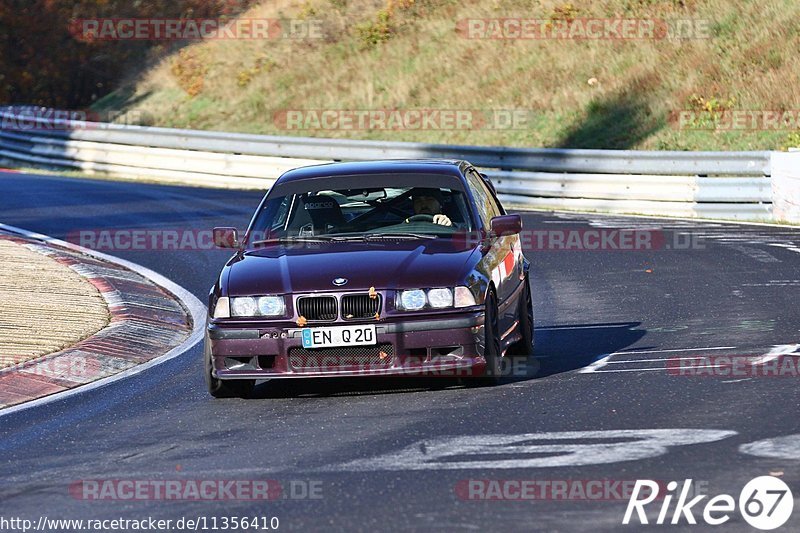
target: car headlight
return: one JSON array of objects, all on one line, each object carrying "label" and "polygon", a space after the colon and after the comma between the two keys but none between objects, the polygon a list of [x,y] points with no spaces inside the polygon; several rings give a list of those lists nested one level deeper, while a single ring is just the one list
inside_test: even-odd
[{"label": "car headlight", "polygon": [[250,317],[258,315],[258,304],[255,298],[251,297],[237,297],[231,299],[230,305],[231,309],[231,315],[241,317]]},{"label": "car headlight", "polygon": [[258,309],[261,316],[275,317],[285,315],[286,310],[284,298],[279,296],[264,296],[259,298],[258,299]]},{"label": "car headlight", "polygon": [[217,319],[220,318],[228,318],[231,316],[230,311],[229,297],[221,297],[217,299],[215,306],[213,314],[213,318]]},{"label": "car headlight", "polygon": [[434,308],[444,308],[453,306],[453,291],[448,288],[436,288],[434,289],[430,289],[427,294],[429,305]]},{"label": "car headlight", "polygon": [[475,306],[476,302],[475,298],[473,294],[468,287],[460,286],[455,288],[455,307],[458,308]]},{"label": "car headlight", "polygon": [[275,317],[285,315],[286,308],[284,298],[280,296],[264,296],[260,297],[236,297],[230,299],[230,315],[237,317]]},{"label": "car headlight", "polygon": [[400,291],[397,298],[397,309],[403,311],[414,311],[426,308],[439,309],[458,307],[467,307],[475,305],[475,299],[470,291],[467,287],[459,286],[454,289],[450,288],[433,288],[425,290],[419,289],[415,289]]},{"label": "car headlight", "polygon": [[416,289],[414,290],[405,290],[400,293],[400,307],[404,310],[419,310],[425,307],[426,303],[426,296],[423,290]]}]

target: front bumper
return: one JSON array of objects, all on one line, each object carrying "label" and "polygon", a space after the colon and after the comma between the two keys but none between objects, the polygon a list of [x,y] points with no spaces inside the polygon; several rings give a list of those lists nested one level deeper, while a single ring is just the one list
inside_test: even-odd
[{"label": "front bumper", "polygon": [[[207,335],[213,366],[213,375],[219,379],[261,379],[397,375],[420,376],[481,376],[487,363],[483,357],[484,315],[479,312],[458,315],[454,317],[429,317],[398,321],[381,321],[376,323],[377,343],[375,347],[331,348],[308,350],[302,348],[301,329],[292,323],[261,324],[243,327],[242,325],[211,323],[207,326]],[[318,326],[343,325],[337,322]]]}]

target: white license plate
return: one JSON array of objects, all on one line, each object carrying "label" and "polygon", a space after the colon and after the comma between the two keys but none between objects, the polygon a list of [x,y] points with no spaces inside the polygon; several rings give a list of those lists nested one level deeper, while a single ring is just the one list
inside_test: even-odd
[{"label": "white license plate", "polygon": [[304,348],[315,348],[349,346],[370,345],[375,345],[377,342],[376,329],[374,325],[356,325],[352,326],[323,327],[315,328],[306,328],[302,330],[302,342]]}]

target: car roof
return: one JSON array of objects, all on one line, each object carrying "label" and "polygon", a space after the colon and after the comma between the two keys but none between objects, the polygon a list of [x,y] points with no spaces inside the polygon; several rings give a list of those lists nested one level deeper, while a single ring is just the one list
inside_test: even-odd
[{"label": "car roof", "polygon": [[430,159],[406,159],[402,160],[387,160],[331,163],[301,167],[285,172],[275,184],[307,179],[341,176],[358,175],[369,175],[389,173],[394,174],[404,173],[413,174],[439,174],[462,177],[462,169],[469,164],[462,160]]}]

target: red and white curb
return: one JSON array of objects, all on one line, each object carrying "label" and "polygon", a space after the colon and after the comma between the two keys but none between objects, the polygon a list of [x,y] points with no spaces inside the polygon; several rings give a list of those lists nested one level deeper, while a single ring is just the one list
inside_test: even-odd
[{"label": "red and white curb", "polygon": [[[0,410],[0,417],[95,389],[136,374],[181,355],[203,338],[207,310],[201,301],[182,287],[159,274],[137,264],[43,235],[0,223],[0,230],[24,238],[24,246],[49,256],[72,269],[96,287],[106,301],[111,315],[110,324],[92,336],[67,349],[0,371],[0,404],[9,406]],[[164,355],[155,355],[170,347]]]}]

